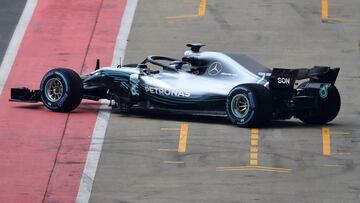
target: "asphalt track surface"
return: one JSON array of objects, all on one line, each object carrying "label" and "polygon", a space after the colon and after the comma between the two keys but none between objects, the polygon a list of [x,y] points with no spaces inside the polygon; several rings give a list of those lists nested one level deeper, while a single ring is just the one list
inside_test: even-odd
[{"label": "asphalt track surface", "polygon": [[0,2],[0,28],[1,26],[0,33],[0,61],[2,61],[3,57],[8,46],[10,40],[15,29],[17,23],[24,8],[26,1],[26,0],[13,1],[11,0],[4,0]]},{"label": "asphalt track surface", "polygon": [[[234,126],[226,119],[211,118],[185,117],[112,113],[107,131],[90,202],[335,202],[360,202],[359,138],[360,114],[359,96],[360,74],[360,56],[358,44],[360,39],[360,28],[359,1],[329,1],[329,19],[327,23],[321,21],[322,10],[320,1],[294,1],[263,0],[249,1],[207,0],[205,16],[198,16],[202,1],[190,0],[152,0],[139,0],[132,29],[130,35],[125,59],[126,63],[134,63],[151,54],[162,54],[180,58],[186,49],[185,44],[189,42],[202,42],[206,44],[205,50],[212,50],[244,53],[270,67],[287,67],[298,68],[319,65],[341,66],[341,71],[336,84],[340,91],[343,105],[337,118],[326,126],[308,126],[295,119],[288,121],[273,122],[270,127],[253,132],[249,129],[241,129]],[[184,130],[188,124],[186,148],[184,152]]]},{"label": "asphalt track surface", "polygon": [[[328,65],[342,68],[336,84],[341,94],[343,104],[339,115],[332,123],[322,126],[307,126],[296,120],[272,122],[268,128],[258,129],[243,129],[233,126],[226,118],[131,114],[125,114],[113,111],[110,118],[89,202],[337,202],[360,202],[359,152],[360,132],[360,97],[358,89],[360,82],[360,15],[358,11],[360,4],[357,0],[339,1],[329,1],[329,22],[321,22],[322,11],[321,2],[309,1],[248,0],[244,1],[210,0],[139,0],[126,51],[125,63],[136,63],[151,54],[162,54],[181,58],[187,42],[202,42],[208,45],[204,49],[247,54],[269,67],[310,67],[314,65]],[[80,73],[91,72],[95,58],[102,58],[102,65],[111,65],[114,47],[126,1],[107,0],[101,1],[51,1],[39,0],[0,98],[0,173],[0,202],[74,202],[78,194],[80,181],[98,113],[98,104],[86,101],[72,114],[60,114],[49,112],[41,105],[16,104],[7,102],[10,87],[25,85],[36,89],[43,74],[53,66],[68,66]],[[25,2],[21,1],[1,1],[0,28],[0,55],[2,59]]]}]

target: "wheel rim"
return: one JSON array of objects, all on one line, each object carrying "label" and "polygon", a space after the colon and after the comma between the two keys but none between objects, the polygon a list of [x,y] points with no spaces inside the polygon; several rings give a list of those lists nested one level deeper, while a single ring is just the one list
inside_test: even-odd
[{"label": "wheel rim", "polygon": [[64,90],[63,87],[62,83],[59,78],[50,78],[52,79],[48,80],[45,86],[45,94],[48,100],[52,102],[57,102],[63,95]]},{"label": "wheel rim", "polygon": [[238,94],[234,96],[231,102],[232,112],[236,117],[241,118],[245,118],[248,113],[250,108],[249,101],[246,95],[242,94]]}]

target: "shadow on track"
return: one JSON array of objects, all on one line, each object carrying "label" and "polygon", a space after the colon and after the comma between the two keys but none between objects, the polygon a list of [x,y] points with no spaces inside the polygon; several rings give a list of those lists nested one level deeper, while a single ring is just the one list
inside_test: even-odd
[{"label": "shadow on track", "polygon": [[[103,109],[102,111],[111,111],[112,114],[121,117],[126,117],[147,119],[158,120],[174,121],[183,122],[189,122],[209,124],[219,124],[223,125],[234,126],[227,117],[221,116],[211,116],[197,115],[175,114],[170,114],[167,112],[144,111],[144,110],[137,109],[126,112],[121,111],[114,109]],[[325,125],[311,125],[303,123],[295,118],[290,120],[278,120],[270,121],[268,125],[260,127],[266,129],[275,129],[279,128],[283,129],[302,128],[319,128]],[[70,114],[75,114],[87,112],[98,113],[98,106],[101,104],[94,102],[82,102],[80,106],[74,111]],[[40,110],[49,111],[42,104],[38,103],[38,104],[21,105],[14,107],[17,108],[33,110]],[[340,125],[335,123],[329,123],[325,126],[331,127]]]},{"label": "shadow on track", "polygon": [[219,116],[206,116],[179,114],[171,114],[167,112],[144,111],[140,110],[133,110],[128,112],[124,112],[117,110],[112,109],[112,114],[121,117],[131,117],[135,118],[163,120],[171,121],[188,122],[203,123],[216,124],[233,125],[228,119],[227,117]]},{"label": "shadow on track", "polygon": [[[227,117],[221,116],[211,116],[197,115],[175,114],[169,114],[168,112],[164,112],[144,111],[138,110],[126,112],[119,111],[114,109],[110,112],[114,115],[121,117],[148,119],[157,120],[175,121],[182,122],[189,122],[209,124],[219,124],[223,125],[234,126]],[[266,129],[275,129],[279,128],[283,129],[302,128],[320,128],[324,125],[314,125],[306,124],[296,119],[292,119],[290,120],[275,120],[271,121],[265,126],[259,128]],[[329,127],[334,126],[338,125],[329,123],[325,125]]]}]

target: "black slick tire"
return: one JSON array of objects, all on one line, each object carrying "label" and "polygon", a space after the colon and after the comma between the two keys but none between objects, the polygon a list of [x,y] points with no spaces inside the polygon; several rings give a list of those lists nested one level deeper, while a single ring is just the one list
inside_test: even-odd
[{"label": "black slick tire", "polygon": [[40,85],[41,97],[43,103],[49,110],[57,112],[69,112],[73,110],[78,107],[81,102],[83,95],[83,86],[82,81],[79,75],[74,71],[70,69],[66,68],[56,68],[47,72],[43,78]]},{"label": "black slick tire", "polygon": [[341,100],[339,92],[337,88],[333,85],[331,85],[327,90],[327,97],[323,98],[319,96],[318,101],[318,108],[314,110],[307,112],[305,112],[297,117],[303,122],[309,124],[323,124],[327,123],[331,121],[337,116],[341,106]]},{"label": "black slick tire", "polygon": [[242,84],[233,88],[228,95],[226,103],[226,111],[228,116],[232,123],[233,123],[240,127],[260,127],[266,125],[272,117],[273,106],[271,94],[269,90],[265,87],[259,84]]}]

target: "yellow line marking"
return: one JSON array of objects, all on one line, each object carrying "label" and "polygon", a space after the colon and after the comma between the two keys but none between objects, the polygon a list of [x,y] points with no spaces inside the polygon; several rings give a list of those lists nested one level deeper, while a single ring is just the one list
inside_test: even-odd
[{"label": "yellow line marking", "polygon": [[163,161],[163,163],[168,164],[183,164],[186,162],[182,161]]},{"label": "yellow line marking", "polygon": [[290,173],[291,169],[282,168],[278,168],[262,166],[258,166],[258,154],[259,150],[258,147],[259,133],[259,129],[257,128],[252,128],[251,130],[251,134],[250,159],[250,165],[246,166],[234,166],[220,167],[216,167],[216,171],[262,171],[271,172],[286,173]]},{"label": "yellow line marking", "polygon": [[165,149],[159,148],[161,149],[157,149],[157,151],[164,152],[177,152],[177,149]]},{"label": "yellow line marking", "polygon": [[181,129],[177,128],[160,128],[161,131],[178,131]]},{"label": "yellow line marking", "polygon": [[323,0],[321,1],[322,11],[322,21],[328,21],[329,17],[328,16],[328,2],[327,0]]},{"label": "yellow line marking", "polygon": [[250,163],[251,164],[249,165],[254,166],[258,165],[258,160],[256,159],[257,160],[252,160],[251,158]]},{"label": "yellow line marking", "polygon": [[207,0],[198,0],[200,1],[199,3],[198,16],[202,17],[205,16],[206,10],[206,8]]},{"label": "yellow line marking", "polygon": [[255,166],[258,165],[258,147],[259,133],[259,129],[257,128],[252,128],[251,131],[251,137],[250,144],[251,142],[250,151],[250,164],[251,166]]},{"label": "yellow line marking", "polygon": [[[197,17],[201,17],[205,16],[206,12],[206,10],[207,0],[199,0],[199,4],[198,13],[196,14],[187,14],[183,15],[173,16],[166,17],[166,19],[173,20],[179,19],[183,19]],[[188,1],[184,3],[189,3],[189,1]]]},{"label": "yellow line marking", "polygon": [[231,167],[216,167],[216,171],[244,171],[251,170],[260,171],[275,172],[290,173],[291,171],[291,169],[283,168],[266,167],[264,166],[233,166]]},{"label": "yellow line marking", "polygon": [[335,153],[332,154],[336,155],[350,155],[353,153],[347,152],[339,152]]},{"label": "yellow line marking", "polygon": [[255,168],[251,169],[245,168],[243,169],[232,169],[218,170],[215,171],[249,171],[253,170],[258,171],[273,172],[284,173],[291,173],[291,171],[273,170],[275,169],[263,169]]},{"label": "yellow line marking", "polygon": [[327,164],[322,166],[326,167],[346,167],[343,165],[335,165],[334,165]]},{"label": "yellow line marking", "polygon": [[343,4],[335,3],[328,3],[329,8],[330,7],[343,6],[345,6]]},{"label": "yellow line marking", "polygon": [[252,128],[251,130],[251,134],[259,134],[259,129],[257,128]]},{"label": "yellow line marking", "polygon": [[250,155],[250,159],[253,160],[257,160],[258,158],[258,154],[256,153],[251,153]]},{"label": "yellow line marking", "polygon": [[251,138],[254,140],[258,140],[259,138],[259,137],[258,133],[254,134],[251,134]]},{"label": "yellow line marking", "polygon": [[263,166],[225,166],[223,167],[215,167],[218,169],[227,169],[242,168],[254,168],[269,169],[284,170],[290,170],[292,169],[282,168],[273,167]]},{"label": "yellow line marking", "polygon": [[352,133],[346,132],[340,132],[332,131],[332,134],[335,135],[349,135]]},{"label": "yellow line marking", "polygon": [[332,22],[337,23],[335,22],[342,23],[356,23],[356,21],[351,20],[344,18],[328,18],[329,23],[330,22]]},{"label": "yellow line marking", "polygon": [[331,147],[330,132],[329,128],[324,128],[326,127],[322,128],[322,132],[323,144],[323,155],[328,156],[332,155],[331,154]]},{"label": "yellow line marking", "polygon": [[185,15],[173,16],[165,17],[168,19],[182,19],[195,17],[199,16],[196,14],[189,14]]},{"label": "yellow line marking", "polygon": [[189,125],[186,123],[182,123],[180,129],[179,139],[178,150],[179,153],[182,153],[186,152],[186,148],[187,140]]},{"label": "yellow line marking", "polygon": [[360,23],[360,21],[352,20],[353,19],[341,18],[332,17],[330,18],[326,19],[328,20],[323,20],[323,22],[336,23],[345,23],[355,25],[359,25]]},{"label": "yellow line marking", "polygon": [[253,153],[257,153],[258,152],[258,148],[256,147],[252,147],[254,146],[250,147],[250,152]]}]

